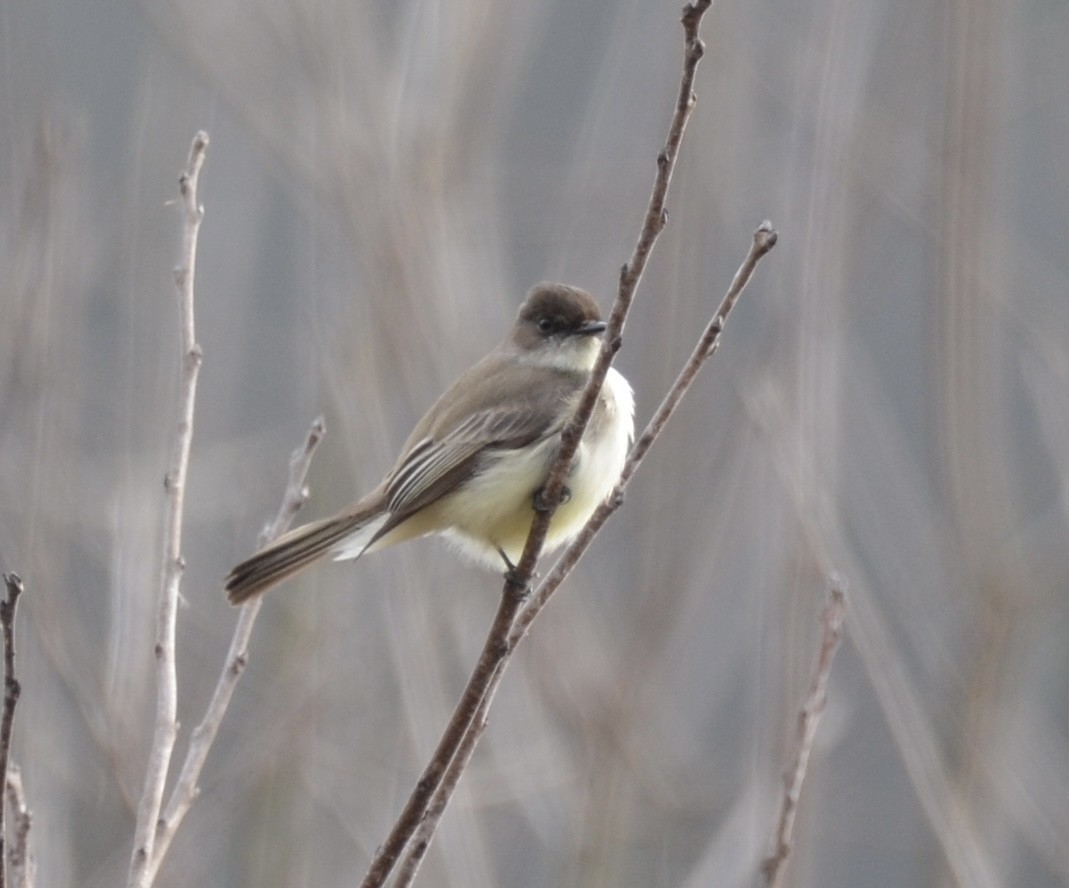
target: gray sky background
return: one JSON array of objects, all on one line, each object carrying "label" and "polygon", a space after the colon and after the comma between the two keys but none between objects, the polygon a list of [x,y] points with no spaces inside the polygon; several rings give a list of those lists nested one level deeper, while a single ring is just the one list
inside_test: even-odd
[{"label": "gray sky background", "polygon": [[[488,730],[426,863],[422,885],[751,886],[768,845],[785,762],[819,640],[817,617],[831,570],[848,580],[851,606],[801,809],[790,886],[1069,886],[1069,512],[1069,55],[1069,6],[1061,2],[718,2],[706,17],[697,106],[669,198],[669,223],[650,262],[617,364],[634,385],[642,425],[670,384],[765,217],[781,236],[729,324],[722,347],[636,479],[626,502],[536,628],[506,678]],[[215,684],[235,618],[220,579],[251,547],[281,497],[288,455],[318,413],[329,429],[312,469],[306,519],[337,510],[378,481],[413,424],[447,383],[498,340],[530,285],[551,278],[589,288],[607,308],[638,231],[678,84],[682,39],[676,3],[303,0],[0,3],[0,568],[23,575],[15,758],[24,771],[41,885],[115,886],[124,880],[151,729],[153,604],[160,566],[164,473],[177,416],[176,178],[196,129],[210,132],[197,285],[198,338],[204,350],[188,500],[179,649],[181,754]],[[421,541],[347,565],[323,564],[269,597],[254,639],[250,664],[158,885],[351,886],[363,873],[444,726],[495,609],[500,581],[457,560],[440,541]]]}]

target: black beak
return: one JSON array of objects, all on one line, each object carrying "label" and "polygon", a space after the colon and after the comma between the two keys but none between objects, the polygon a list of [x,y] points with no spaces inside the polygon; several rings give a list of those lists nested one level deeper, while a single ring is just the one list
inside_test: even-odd
[{"label": "black beak", "polygon": [[593,335],[603,333],[607,328],[607,323],[600,320],[585,321],[573,331],[574,335],[581,336]]}]

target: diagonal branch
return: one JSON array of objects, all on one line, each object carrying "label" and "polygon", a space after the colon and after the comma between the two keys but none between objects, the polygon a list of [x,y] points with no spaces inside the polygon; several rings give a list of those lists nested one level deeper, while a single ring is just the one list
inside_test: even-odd
[{"label": "diagonal branch", "polygon": [[570,544],[544,581],[536,589],[525,608],[519,600],[520,608],[505,637],[488,639],[487,646],[501,652],[497,661],[493,664],[481,699],[438,788],[424,813],[411,846],[408,850],[395,888],[410,884],[426,851],[435,828],[486,724],[487,712],[512,654],[552,595],[572,571],[602,526],[622,504],[626,487],[686,393],[693,384],[701,367],[717,350],[726,320],[761,259],[776,244],[777,234],[765,221],[754,233],[751,249],[736,274],[718,309],[679,375],[629,454],[620,478],[612,494],[596,510],[575,540]]},{"label": "diagonal branch", "polygon": [[[657,159],[657,171],[643,226],[630,260],[621,268],[618,295],[611,310],[604,342],[574,417],[563,430],[557,459],[542,490],[549,509],[536,512],[524,551],[516,567],[507,574],[499,608],[475,668],[434,753],[389,834],[373,860],[360,888],[380,888],[389,876],[398,859],[424,819],[451,762],[483,707],[481,703],[500,678],[510,652],[509,633],[525,602],[537,560],[543,548],[552,515],[562,496],[565,480],[615,354],[621,346],[623,325],[652,247],[667,221],[666,204],[667,193],[686,125],[695,104],[693,88],[696,70],[705,48],[698,34],[702,17],[712,4],[712,0],[699,0],[684,7],[682,17],[685,46],[681,84],[666,143]],[[438,811],[444,810],[447,796]]]},{"label": "diagonal branch", "polygon": [[614,491],[596,510],[575,540],[569,545],[551,571],[537,589],[513,628],[509,641],[510,647],[518,643],[555,591],[574,568],[598,532],[612,514],[622,505],[625,490],[641,463],[675,411],[684,396],[693,384],[701,367],[718,349],[721,335],[729,315],[752,276],[758,263],[776,244],[779,235],[766,220],[754,233],[750,251],[737,271],[730,286],[683,368],[630,452]]},{"label": "diagonal branch", "polygon": [[175,645],[177,608],[184,561],[181,550],[185,491],[192,440],[197,378],[202,360],[202,350],[196,341],[194,319],[194,283],[198,235],[204,208],[198,203],[198,186],[208,144],[208,134],[198,131],[192,142],[185,171],[179,177],[180,199],[185,214],[181,260],[174,273],[179,300],[182,374],[179,397],[179,419],[171,465],[164,479],[166,498],[164,548],[160,587],[158,595],[155,655],[157,695],[156,719],[142,796],[138,806],[134,843],[127,883],[128,888],[146,888],[151,883],[149,868],[165,785],[177,734],[177,680]]},{"label": "diagonal branch", "polygon": [[407,846],[395,879],[390,888],[408,888],[414,881],[435,833],[439,822],[474,752],[476,746],[488,724],[488,712],[508,659],[503,659],[499,664],[468,728],[447,768],[440,784],[433,796],[414,836]]},{"label": "diagonal branch", "polygon": [[681,82],[665,145],[657,158],[657,170],[643,225],[630,259],[620,270],[618,293],[610,313],[602,348],[574,416],[562,432],[560,450],[543,489],[543,497],[551,509],[537,513],[522,556],[506,586],[526,588],[542,550],[554,510],[560,500],[566,478],[586,427],[592,414],[613,358],[621,346],[624,325],[652,248],[667,222],[667,195],[685,129],[696,103],[694,84],[697,67],[704,53],[704,44],[698,35],[702,17],[712,4],[712,0],[698,0],[684,7],[681,19],[684,31],[684,56]]}]

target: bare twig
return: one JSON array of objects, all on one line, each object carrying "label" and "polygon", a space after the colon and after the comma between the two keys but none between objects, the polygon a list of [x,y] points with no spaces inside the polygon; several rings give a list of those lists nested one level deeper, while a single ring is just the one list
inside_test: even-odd
[{"label": "bare twig", "polygon": [[665,145],[657,158],[657,170],[643,225],[630,259],[620,270],[618,293],[610,313],[602,348],[574,416],[562,432],[560,450],[543,489],[544,501],[552,507],[536,515],[522,556],[515,571],[510,572],[508,585],[523,588],[530,580],[544,544],[553,512],[560,499],[573,459],[595,406],[610,365],[621,345],[624,324],[652,248],[667,222],[666,199],[684,133],[695,103],[694,84],[697,67],[704,53],[704,44],[698,35],[701,21],[713,0],[697,0],[683,8],[681,19],[684,31],[684,55],[681,82]]},{"label": "bare twig", "polygon": [[[696,70],[705,48],[698,34],[702,17],[712,4],[712,0],[699,0],[684,7],[682,17],[685,39],[685,48],[681,84],[666,143],[657,159],[657,172],[642,229],[630,260],[621,268],[618,295],[611,310],[604,342],[574,417],[562,431],[560,450],[542,492],[550,509],[536,513],[523,553],[515,569],[508,572],[499,609],[474,672],[433,756],[384,845],[379,849],[361,888],[374,888],[383,884],[399,856],[421,822],[440,787],[447,769],[480,711],[485,713],[483,702],[500,680],[511,646],[512,627],[525,602],[536,562],[544,545],[552,515],[562,495],[565,479],[596,403],[613,357],[621,346],[624,323],[652,247],[667,221],[666,198],[685,127],[695,104],[693,87]],[[440,800],[443,811],[450,794],[447,789]]]},{"label": "bare twig", "polygon": [[[0,623],[2,630],[4,649],[4,698],[2,715],[0,719],[0,785],[6,785],[9,757],[15,710],[21,691],[20,684],[15,675],[15,620],[18,599],[24,590],[23,582],[17,574],[12,573],[3,575],[6,588],[6,597],[0,601]],[[4,838],[6,834],[5,807],[0,799],[0,888],[4,888],[6,865]]]},{"label": "bare twig", "polygon": [[[512,653],[551,596],[576,565],[598,531],[623,501],[624,490],[687,391],[693,384],[701,367],[716,351],[728,316],[753,274],[760,259],[774,247],[778,236],[767,221],[754,232],[751,249],[741,265],[721,303],[680,374],[629,454],[619,481],[612,494],[595,512],[524,607],[524,596],[514,594],[508,583],[498,614],[475,671],[447,729],[449,745],[444,734],[432,762],[417,785],[417,791],[424,789],[424,780],[436,779],[437,789],[424,800],[420,809],[406,807],[394,830],[414,822],[408,837],[416,836],[398,880],[398,886],[413,877],[429,845],[434,829],[485,726],[486,713]],[[472,713],[466,733],[454,734],[454,719],[467,712]],[[382,884],[365,880],[364,886]],[[487,658],[488,652],[497,652],[492,658]],[[408,804],[413,806],[414,792]]]},{"label": "bare twig", "polygon": [[507,660],[502,660],[476,712],[474,717],[444,775],[440,785],[435,793],[415,834],[408,846],[392,888],[406,888],[412,884],[433,838],[439,822],[458,783],[471,758],[477,744],[488,724],[488,712]]},{"label": "bare twig", "polygon": [[32,818],[27,806],[20,771],[13,763],[8,770],[6,779],[7,801],[14,815],[14,843],[7,855],[14,888],[33,888],[36,872],[36,863],[29,849],[29,835],[32,822]]},{"label": "bare twig", "polygon": [[575,414],[563,430],[557,459],[542,490],[549,509],[536,512],[522,555],[516,567],[508,572],[499,609],[471,677],[436,749],[387,838],[373,860],[360,888],[377,888],[383,884],[425,816],[449,766],[482,707],[482,701],[500,678],[510,650],[509,635],[529,592],[529,583],[546,538],[552,514],[562,495],[566,477],[601,390],[612,359],[621,346],[623,325],[652,247],[667,221],[666,197],[685,127],[695,104],[693,87],[696,70],[705,48],[698,34],[702,17],[712,4],[712,0],[699,0],[684,7],[682,17],[685,47],[681,84],[666,143],[657,159],[657,171],[645,219],[630,260],[621,268],[618,294],[611,311],[603,345]]},{"label": "bare twig", "polygon": [[833,576],[829,588],[828,599],[820,615],[824,632],[808,695],[798,715],[794,754],[791,766],[784,776],[784,790],[775,834],[773,850],[763,863],[761,869],[765,884],[771,888],[781,885],[785,870],[784,866],[792,847],[793,829],[800,797],[819,721],[827,703],[827,687],[833,659],[842,637],[842,628],[846,607],[845,585],[841,579]]},{"label": "bare twig", "polygon": [[258,548],[262,548],[282,535],[288,528],[294,518],[307,501],[309,494],[305,482],[314,454],[326,433],[324,417],[320,416],[313,420],[302,444],[291,453],[288,468],[288,482],[275,519],[260,533],[257,544]]},{"label": "bare twig", "polygon": [[361,888],[376,888],[384,884],[397,860],[424,818],[431,801],[441,785],[448,768],[481,707],[485,692],[507,651],[502,648],[522,601],[522,596],[504,593],[476,666],[435,750],[396,822],[386,842],[379,851],[361,884]]},{"label": "bare twig", "polygon": [[155,654],[157,695],[156,719],[142,796],[138,806],[134,843],[127,883],[130,888],[147,888],[151,883],[150,862],[153,857],[155,836],[168,772],[177,734],[177,677],[175,655],[176,620],[179,590],[184,563],[181,549],[185,490],[192,439],[197,377],[202,360],[202,351],[196,341],[194,319],[194,283],[198,234],[204,211],[198,200],[198,183],[208,144],[208,134],[198,131],[192,142],[186,168],[179,177],[179,189],[184,215],[182,254],[174,275],[179,297],[182,372],[179,398],[179,419],[171,465],[163,481],[167,497],[163,560],[158,598]]},{"label": "bare twig", "polygon": [[[863,588],[851,598],[851,631],[854,649],[860,657],[905,770],[930,829],[953,875],[952,883],[973,888],[995,888],[1006,883],[997,863],[997,852],[982,838],[980,827],[967,816],[968,806],[954,786],[950,773],[952,769],[939,740],[932,713],[926,711],[913,680],[908,675],[905,656],[893,640],[886,614],[877,606],[871,591]],[[835,534],[813,516],[814,505],[804,496],[788,464],[794,458],[782,445],[774,451],[773,464],[789,497],[803,534],[802,543],[811,561],[821,566],[839,560],[850,575],[861,575],[864,569],[844,545],[835,546],[835,555],[830,554],[828,541]],[[749,407],[758,425],[767,428],[774,420],[768,404],[751,400]]]},{"label": "bare twig", "polygon": [[405,870],[417,868],[462,771],[485,727],[486,714],[511,655],[549,599],[574,568],[602,526],[622,503],[626,487],[685,394],[694,382],[701,367],[716,351],[728,316],[752,276],[757,264],[775,245],[778,236],[767,221],[754,232],[751,249],[736,274],[716,313],[710,322],[681,372],[629,454],[620,478],[612,494],[596,510],[575,540],[571,543],[512,623],[507,639],[499,648],[504,652],[488,680],[482,701],[454,759],[448,766],[447,774],[429,806],[416,838],[416,849],[409,852]]},{"label": "bare twig", "polygon": [[551,571],[540,584],[514,626],[509,639],[510,647],[518,643],[555,591],[574,568],[602,526],[622,504],[625,490],[650,448],[662,431],[696,378],[701,367],[718,349],[721,335],[728,317],[751,278],[759,261],[775,246],[779,235],[766,220],[754,232],[751,249],[737,271],[715,314],[707,326],[679,375],[630,451],[614,491],[596,510],[575,540],[569,545]]},{"label": "bare twig", "polygon": [[[409,883],[427,850],[435,828],[484,728],[488,709],[512,653],[553,593],[574,568],[600,528],[622,503],[625,488],[696,377],[701,367],[717,350],[726,320],[761,259],[776,243],[777,235],[768,222],[764,222],[754,233],[751,249],[736,274],[716,313],[710,322],[681,372],[629,454],[619,481],[612,494],[595,512],[524,607],[523,597],[511,594],[508,584],[501,605],[514,601],[519,610],[504,618],[500,611],[475,671],[465,692],[466,705],[474,705],[470,725],[451,752],[440,742],[433,765],[442,769],[438,787],[420,812],[405,810],[415,821],[413,842],[397,880],[398,887]],[[475,683],[481,688],[482,698],[473,704],[466,698]],[[421,788],[428,775],[434,776],[429,767],[417,787]],[[485,660],[487,651],[497,651],[495,660]],[[506,636],[495,636],[500,628],[506,629]],[[462,711],[459,705],[453,717]]]},{"label": "bare twig", "polygon": [[[185,760],[165,809],[159,819],[152,858],[149,864],[149,884],[151,884],[181,822],[197,795],[199,776],[226,712],[236,685],[247,663],[249,642],[263,597],[257,597],[247,602],[240,610],[221,674],[202,720],[193,730]],[[276,517],[260,536],[259,546],[263,547],[287,530],[294,517],[309,497],[305,481],[313,455],[325,433],[324,419],[318,416],[313,422],[302,445],[291,453],[287,486]]]}]

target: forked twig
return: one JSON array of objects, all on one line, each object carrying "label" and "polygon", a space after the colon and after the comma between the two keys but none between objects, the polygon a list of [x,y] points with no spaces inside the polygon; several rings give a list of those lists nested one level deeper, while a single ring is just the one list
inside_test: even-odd
[{"label": "forked twig", "polygon": [[[407,872],[422,859],[437,823],[485,725],[486,714],[511,655],[549,599],[575,567],[601,527],[623,502],[625,489],[654,442],[695,380],[701,367],[717,350],[726,319],[752,275],[757,263],[776,243],[776,233],[766,221],[755,232],[750,252],[740,267],[716,314],[710,322],[681,372],[629,454],[620,478],[612,494],[597,509],[514,620],[503,648],[506,652],[488,682],[484,697],[454,759],[448,766],[446,774],[419,827],[413,846],[407,853],[402,873]],[[399,876],[398,887],[406,883]]]},{"label": "forked twig", "polygon": [[[698,0],[683,7],[681,20],[684,32],[684,56],[680,88],[665,144],[657,158],[657,169],[642,228],[630,259],[620,268],[618,292],[610,313],[602,347],[574,416],[562,432],[560,450],[543,489],[544,501],[554,507],[559,502],[570,467],[595,406],[612,360],[621,346],[624,325],[652,248],[667,222],[667,195],[685,130],[696,103],[694,84],[697,68],[704,53],[704,44],[699,35],[700,22],[713,0]],[[537,512],[522,556],[506,587],[512,586],[515,593],[526,589],[542,550],[554,508]]]},{"label": "forked twig", "polygon": [[[201,351],[195,340],[194,313],[194,280],[197,240],[203,210],[198,201],[198,184],[208,142],[207,134],[199,132],[193,140],[187,167],[178,180],[185,216],[181,263],[174,273],[180,299],[183,365],[179,424],[171,467],[164,480],[168,498],[163,567],[156,628],[157,703],[156,724],[140,803],[127,888],[149,888],[182,820],[197,796],[197,782],[247,659],[248,646],[260,601],[251,602],[240,612],[220,678],[202,720],[193,731],[184,763],[164,810],[163,798],[177,735],[177,680],[175,656],[176,618],[179,586],[184,563],[181,553],[181,536],[185,486],[192,438],[197,374],[201,361]],[[261,536],[262,545],[284,532],[307,498],[305,480],[311,459],[325,432],[322,418],[314,420],[303,444],[291,455],[288,483],[277,516]]]}]

